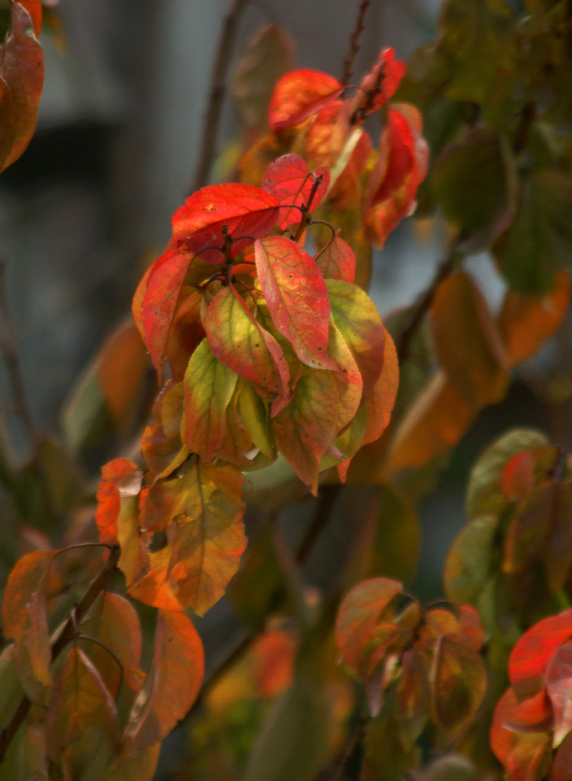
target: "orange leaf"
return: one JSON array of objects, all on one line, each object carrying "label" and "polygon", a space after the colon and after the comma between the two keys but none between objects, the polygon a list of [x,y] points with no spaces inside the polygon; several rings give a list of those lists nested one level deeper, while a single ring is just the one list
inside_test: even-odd
[{"label": "orange leaf", "polygon": [[403,589],[400,582],[386,578],[373,578],[357,585],[347,594],[340,606],[337,617],[335,630],[336,644],[344,660],[355,673],[362,674],[367,670],[369,646],[373,632],[380,623],[385,610],[396,596],[402,593]]},{"label": "orange leaf", "polygon": [[509,676],[512,685],[542,675],[553,653],[567,640],[572,636],[572,609],[568,609],[555,616],[550,616],[538,622],[525,633],[516,643],[511,653],[509,663]]},{"label": "orange leaf", "polygon": [[15,645],[13,655],[17,672],[25,692],[32,701],[45,704],[52,683],[51,664],[52,659],[45,593],[46,579],[55,554],[49,551],[35,551],[26,555],[17,562],[11,572],[4,592],[2,609],[3,633],[6,638],[13,640]]},{"label": "orange leaf", "polygon": [[344,101],[336,100],[320,110],[309,129],[306,139],[306,153],[313,164],[334,168],[338,160],[342,155],[351,132],[349,104]]},{"label": "orange leaf", "polygon": [[128,413],[131,411],[148,365],[146,352],[136,326],[131,322],[125,322],[114,330],[102,349],[98,361],[98,375],[102,393],[108,409],[119,426],[129,421]]},{"label": "orange leaf", "polygon": [[397,353],[393,340],[385,329],[385,345],[382,371],[375,384],[371,395],[367,402],[367,407],[369,415],[367,428],[362,442],[362,446],[378,440],[389,423],[397,395],[399,380],[399,365]]},{"label": "orange leaf", "polygon": [[431,308],[431,326],[437,357],[449,380],[467,404],[475,410],[483,406],[500,401],[505,395],[508,384],[506,356],[495,324],[482,295],[468,274],[460,272],[444,280],[437,289]]},{"label": "orange leaf", "polygon": [[312,368],[339,370],[338,365],[327,355],[330,309],[326,285],[314,261],[299,245],[289,239],[279,236],[272,236],[255,242],[255,257],[260,284],[276,329],[290,341],[299,359]]},{"label": "orange leaf", "polygon": [[2,127],[2,135],[0,143],[0,172],[22,156],[35,131],[39,102],[43,86],[44,72],[43,50],[34,33],[34,26],[37,34],[41,20],[41,10],[37,1],[30,0],[24,5],[14,1],[10,5],[10,24],[8,33],[0,49],[0,123]]},{"label": "orange leaf", "polygon": [[509,290],[506,293],[498,320],[499,331],[505,347],[509,364],[513,366],[527,360],[535,355],[543,344],[552,336],[562,323],[570,302],[570,284],[567,272],[561,271],[555,277],[553,291],[542,296],[528,295]]},{"label": "orange leaf", "polygon": [[341,93],[343,88],[339,81],[329,74],[313,70],[301,69],[289,73],[283,76],[277,83],[270,102],[269,113],[269,124],[273,130],[278,130],[298,124],[336,99]]},{"label": "orange leaf", "polygon": [[201,640],[190,619],[183,613],[160,610],[157,623],[152,664],[145,686],[135,702],[125,734],[127,753],[132,755],[141,752],[148,746],[160,742],[186,714],[198,695],[204,672],[204,653]]}]

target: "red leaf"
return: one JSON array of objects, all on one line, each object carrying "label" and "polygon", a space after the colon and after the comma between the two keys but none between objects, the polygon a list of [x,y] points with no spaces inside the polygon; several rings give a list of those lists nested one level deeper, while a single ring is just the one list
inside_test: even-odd
[{"label": "red leaf", "polygon": [[309,197],[318,177],[322,179],[317,186],[308,211],[312,212],[317,208],[327,192],[331,176],[326,168],[318,168],[311,172],[303,158],[296,154],[288,154],[279,158],[266,169],[262,184],[263,189],[273,194],[282,205],[277,223],[280,228],[284,229],[290,225],[301,221],[301,214],[300,207],[309,203]]},{"label": "red leaf", "polygon": [[362,658],[367,649],[373,633],[382,618],[384,612],[394,598],[403,592],[403,586],[397,581],[386,578],[373,578],[357,585],[347,594],[340,606],[336,622],[335,634],[337,647],[346,663],[356,672],[364,671],[364,665],[369,661]]},{"label": "red leaf", "polygon": [[557,747],[568,733],[572,731],[572,647],[571,643],[565,643],[556,650],[549,661],[544,674],[544,680],[548,694],[552,704],[554,719],[553,747]]},{"label": "red leaf", "polygon": [[[257,238],[265,235],[277,221],[280,204],[273,194],[251,185],[231,183],[210,186],[202,189],[192,195],[174,214],[172,220],[172,244],[184,244],[191,252],[196,253],[213,246],[222,248],[225,242],[223,231],[224,226],[235,242],[244,236]],[[202,257],[209,262],[220,263],[224,258],[218,249],[200,253]],[[244,242],[241,242],[239,251],[245,248]]]},{"label": "red leaf", "polygon": [[336,234],[314,258],[315,261],[322,275],[326,279],[332,279],[344,281],[348,283],[353,283],[355,276],[356,257],[351,247]]},{"label": "red leaf", "polygon": [[388,112],[388,123],[382,133],[379,156],[369,182],[364,205],[364,218],[366,234],[374,246],[382,248],[387,237],[402,219],[412,213],[415,207],[415,196],[419,185],[427,172],[428,148],[421,135],[421,116],[417,109],[408,104],[395,104]]},{"label": "red leaf", "polygon": [[277,83],[270,102],[269,113],[269,125],[274,130],[278,130],[298,124],[339,97],[343,90],[341,83],[331,75],[318,71],[301,69],[289,73],[282,77]]},{"label": "red leaf", "polygon": [[198,695],[204,672],[204,653],[201,640],[191,621],[184,613],[160,610],[156,630],[152,665],[144,687],[136,701],[125,733],[126,747],[129,753],[135,754],[162,740],[186,714]]},{"label": "red leaf", "polygon": [[502,492],[510,499],[514,501],[520,501],[524,500],[534,487],[534,459],[531,451],[524,451],[512,457],[507,463],[502,473],[501,484]]},{"label": "red leaf", "polygon": [[367,106],[367,114],[374,112],[383,105],[394,95],[406,71],[407,67],[405,63],[395,59],[395,52],[393,48],[386,48],[381,51],[373,68],[363,79],[351,105],[352,114]]},{"label": "red leaf", "polygon": [[125,458],[113,459],[102,467],[102,480],[96,495],[98,506],[95,517],[99,532],[100,542],[111,545],[117,544],[117,520],[119,515],[121,499],[120,488],[124,479],[138,470],[138,465]]},{"label": "red leaf", "polygon": [[35,37],[38,38],[40,34],[42,26],[42,5],[40,0],[19,0],[19,4],[25,8],[31,16],[33,23]]},{"label": "red leaf", "polygon": [[569,734],[564,740],[558,749],[554,758],[552,769],[553,781],[572,781],[572,734]]},{"label": "red leaf", "polygon": [[0,124],[2,128],[0,143],[0,171],[5,169],[22,155],[35,131],[39,101],[43,86],[44,70],[44,61],[42,47],[34,35],[34,27],[41,23],[41,13],[38,9],[39,2],[27,2],[29,10],[17,2],[12,2],[9,31],[0,49]]},{"label": "red leaf", "polygon": [[553,653],[567,640],[572,636],[572,609],[568,609],[556,616],[551,616],[538,622],[518,640],[511,653],[509,663],[509,676],[512,685],[537,676],[542,675]]},{"label": "red leaf", "polygon": [[254,383],[265,398],[271,400],[278,396],[288,397],[289,393],[288,387],[290,378],[288,366],[281,349],[274,337],[258,323],[234,287],[223,287],[214,297],[208,306],[204,320],[204,324],[212,353],[224,364],[239,375]]},{"label": "red leaf", "polygon": [[299,245],[289,239],[279,236],[272,236],[255,242],[255,257],[260,284],[276,329],[290,341],[299,359],[308,366],[320,369],[339,370],[339,366],[327,354],[329,331],[330,307],[326,285],[314,261]]}]

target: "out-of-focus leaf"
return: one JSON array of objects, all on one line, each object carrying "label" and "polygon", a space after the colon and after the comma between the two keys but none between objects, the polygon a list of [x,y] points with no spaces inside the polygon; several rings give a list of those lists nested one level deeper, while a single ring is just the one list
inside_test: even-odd
[{"label": "out-of-focus leaf", "polygon": [[145,684],[134,705],[125,734],[127,752],[132,755],[143,752],[145,748],[161,741],[187,712],[197,697],[204,673],[204,653],[201,640],[191,621],[184,613],[160,610],[156,631],[152,665]]},{"label": "out-of-focus leaf", "polygon": [[133,476],[138,474],[138,465],[134,462],[120,457],[106,464],[102,467],[102,479],[96,497],[98,504],[95,516],[96,523],[99,528],[100,542],[111,545],[116,544],[118,535],[117,522],[119,516],[122,496],[121,487],[125,480],[127,486]]},{"label": "out-of-focus leaf", "polygon": [[505,348],[510,366],[518,364],[534,356],[548,339],[552,336],[562,323],[570,302],[570,284],[567,272],[561,271],[554,277],[554,289],[542,296],[528,295],[509,290],[505,296],[498,320],[499,329]]},{"label": "out-of-focus leaf", "polygon": [[490,238],[506,225],[514,210],[515,191],[515,177],[509,152],[502,137],[488,128],[470,129],[460,141],[452,143],[443,150],[434,166],[431,181],[432,191],[436,201],[447,218],[465,234],[469,246],[473,249],[486,245]]},{"label": "out-of-focus leaf", "polygon": [[47,716],[47,729],[50,752],[56,755],[65,750],[83,731],[96,727],[111,739],[118,742],[119,732],[116,707],[111,696],[93,663],[79,647],[73,646],[69,652],[55,687],[54,693]]},{"label": "out-of-focus leaf", "polygon": [[457,638],[446,636],[439,640],[433,661],[431,687],[432,711],[436,723],[450,734],[458,734],[473,720],[483,700],[487,685],[487,675],[484,663],[480,655],[470,643],[459,642]]},{"label": "out-of-focus leaf", "polygon": [[553,762],[552,770],[554,781],[572,781],[572,734],[569,733],[564,739],[557,751]]},{"label": "out-of-focus leaf", "polygon": [[329,331],[330,306],[325,282],[311,257],[296,243],[282,236],[274,236],[257,241],[255,245],[256,264],[261,287],[277,330],[290,341],[299,359],[308,366],[320,369],[338,370],[340,366],[327,355]]},{"label": "out-of-focus leaf", "polygon": [[42,47],[36,37],[39,31],[34,32],[34,21],[37,29],[41,23],[41,8],[38,0],[30,0],[25,6],[17,1],[10,4],[11,14],[9,31],[0,49],[0,123],[2,127],[2,133],[0,137],[0,171],[5,169],[22,155],[29,143],[35,130],[39,103],[43,85],[44,73],[44,60]]},{"label": "out-of-focus leaf", "polygon": [[360,777],[360,781],[377,781],[381,778],[385,781],[401,781],[408,772],[420,766],[421,758],[421,751],[416,745],[409,749],[404,748],[400,738],[400,725],[396,719],[380,719],[370,723],[364,741],[364,759]]},{"label": "out-of-focus leaf", "polygon": [[180,469],[179,477],[156,484],[149,489],[142,512],[142,521],[156,530],[166,529],[167,545],[160,550],[149,554],[149,571],[130,587],[130,595],[148,604],[169,610],[181,610],[190,606],[201,616],[223,595],[227,584],[238,568],[240,557],[246,545],[242,520],[244,509],[241,494],[244,478],[238,470],[230,466],[216,467],[195,458]]},{"label": "out-of-focus leaf", "polygon": [[504,397],[509,381],[506,365],[506,357],[494,322],[482,295],[468,275],[461,272],[446,279],[437,289],[431,309],[431,324],[437,357],[449,380],[465,401],[471,408],[477,410],[486,404],[498,402]]},{"label": "out-of-focus leaf", "polygon": [[33,779],[33,781],[49,781],[48,766],[45,732],[44,728],[28,720],[17,732],[0,764],[0,781],[14,781],[14,779]]},{"label": "out-of-focus leaf", "polygon": [[[284,228],[301,221],[302,213],[300,207],[309,205],[309,212],[314,211],[323,199],[328,189],[330,181],[330,175],[327,168],[318,168],[311,172],[303,158],[295,154],[289,154],[281,157],[269,165],[265,172],[262,187],[266,190],[274,194],[282,205],[278,222],[279,227]],[[311,203],[308,199],[313,189],[314,193]],[[318,177],[322,177],[318,184]]]},{"label": "out-of-focus leaf", "polygon": [[123,431],[133,424],[133,412],[139,398],[143,381],[147,368],[146,352],[137,329],[132,322],[125,322],[115,329],[101,349],[98,355],[79,380],[65,404],[62,415],[63,430],[66,442],[74,451],[80,451],[95,445],[112,429]]},{"label": "out-of-focus leaf", "polygon": [[542,675],[553,653],[567,640],[572,636],[572,608],[555,616],[551,616],[538,622],[521,637],[515,645],[510,655],[509,668],[510,681],[513,686],[522,681]]},{"label": "out-of-focus leaf", "polygon": [[34,702],[45,705],[52,686],[51,659],[52,660],[45,591],[46,580],[54,555],[52,551],[34,551],[21,558],[11,572],[4,592],[2,609],[3,633],[6,638],[14,641],[13,656],[20,681],[28,697]]},{"label": "out-of-focus leaf", "polygon": [[278,81],[270,102],[269,113],[269,122],[272,130],[278,130],[299,124],[304,120],[338,98],[343,88],[339,81],[330,75],[319,71],[309,70],[297,70],[286,74]]},{"label": "out-of-focus leaf", "polygon": [[143,748],[142,752],[132,756],[123,751],[116,757],[100,781],[152,781],[155,774],[156,767],[158,762],[161,744],[158,742]]},{"label": "out-of-focus leaf", "polygon": [[197,453],[207,461],[212,460],[221,444],[226,430],[226,411],[232,397],[238,377],[236,373],[219,361],[212,352],[207,339],[204,339],[194,352],[188,366],[184,381],[185,403],[184,440],[190,451]]},{"label": "out-of-focus leaf", "polygon": [[[405,72],[407,67],[405,63],[395,59],[395,52],[393,48],[385,48],[380,51],[377,61],[371,71],[362,79],[351,106],[352,114],[362,112],[363,116],[376,111],[394,95]],[[363,110],[367,107],[367,111]]]},{"label": "out-of-focus leaf", "polygon": [[262,134],[268,127],[268,105],[277,80],[293,66],[293,43],[283,28],[274,23],[261,28],[250,41],[237,64],[232,84],[232,92],[243,123],[248,130]]},{"label": "out-of-focus leaf", "polygon": [[554,285],[554,276],[561,266],[569,267],[572,254],[572,224],[568,207],[572,199],[572,178],[559,171],[540,170],[531,174],[523,185],[515,219],[508,231],[501,236],[494,247],[495,257],[503,274],[512,288],[522,293],[538,295],[551,292]]},{"label": "out-of-focus leaf", "polygon": [[534,455],[529,451],[524,451],[511,458],[507,463],[502,473],[501,485],[502,491],[509,499],[517,501],[524,501],[534,487],[535,473]]},{"label": "out-of-focus leaf", "polygon": [[481,515],[473,518],[460,532],[456,538],[447,556],[444,573],[445,592],[448,598],[457,603],[474,603],[490,577],[491,556],[493,551],[493,543],[499,521],[495,515]]},{"label": "out-of-focus leaf", "polygon": [[572,731],[572,645],[564,644],[555,651],[547,665],[544,675],[544,680],[551,703],[554,717],[554,725],[553,746],[558,747],[568,733]]},{"label": "out-of-focus leaf", "polygon": [[[439,24],[441,35],[440,47],[449,59],[449,72],[451,79],[448,89],[448,97],[464,101],[483,102],[496,76],[499,69],[510,63],[512,54],[511,41],[513,30],[513,17],[510,8],[501,0],[450,0],[442,6]],[[484,50],[488,54],[483,57]]]},{"label": "out-of-focus leaf", "polygon": [[427,721],[430,698],[429,675],[428,661],[425,653],[417,648],[411,648],[404,652],[401,659],[401,676],[398,683],[396,697],[396,719],[399,724],[401,741],[405,748],[411,750],[422,731]]}]

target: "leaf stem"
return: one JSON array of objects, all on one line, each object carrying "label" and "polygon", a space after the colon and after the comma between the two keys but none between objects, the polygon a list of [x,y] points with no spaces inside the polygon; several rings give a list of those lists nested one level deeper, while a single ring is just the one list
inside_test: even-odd
[{"label": "leaf stem", "polygon": [[[104,566],[90,584],[84,595],[75,607],[58,635],[52,643],[51,652],[53,662],[67,645],[75,639],[77,632],[76,627],[79,626],[83,617],[106,586],[112,575],[116,572],[120,554],[120,546],[114,546],[111,550],[110,555]],[[0,763],[4,759],[6,752],[17,732],[29,713],[32,704],[28,696],[23,696],[9,722],[0,732]]]},{"label": "leaf stem", "polygon": [[350,38],[350,45],[344,61],[344,70],[342,80],[342,84],[345,88],[349,83],[353,73],[353,65],[355,57],[359,51],[359,40],[364,27],[364,21],[366,13],[370,4],[370,0],[361,0],[355,26]]},{"label": "leaf stem", "polygon": [[229,65],[240,16],[249,0],[234,0],[224,19],[211,76],[211,82],[207,109],[205,114],[198,161],[194,176],[190,194],[207,184],[212,161],[216,152],[217,133],[220,120],[222,105],[226,90],[226,77]]}]

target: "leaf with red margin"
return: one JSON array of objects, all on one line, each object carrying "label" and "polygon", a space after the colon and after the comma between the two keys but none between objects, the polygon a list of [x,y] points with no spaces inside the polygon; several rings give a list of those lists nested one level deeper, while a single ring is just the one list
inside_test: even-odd
[{"label": "leaf with red margin", "polygon": [[331,325],[330,351],[343,370],[336,372],[311,370],[305,365],[296,387],[294,397],[273,419],[276,446],[292,466],[298,477],[312,488],[312,492],[316,495],[321,462],[336,436],[355,416],[359,408],[363,385],[359,370],[351,352],[337,328]]},{"label": "leaf with red margin", "polygon": [[435,722],[450,734],[458,734],[473,720],[485,696],[487,685],[487,672],[481,656],[471,643],[464,642],[453,636],[444,636],[439,640],[433,659],[431,674],[431,707]]},{"label": "leaf with red margin", "polygon": [[43,86],[44,72],[44,60],[42,47],[34,35],[34,27],[38,28],[38,18],[41,25],[41,13],[38,9],[39,3],[29,3],[29,9],[33,15],[20,3],[12,1],[9,31],[0,49],[0,124],[2,128],[2,135],[0,143],[0,171],[4,170],[22,155],[29,143],[35,131],[39,102]]},{"label": "leaf with red margin", "polygon": [[226,424],[226,410],[232,398],[238,377],[236,373],[219,361],[212,352],[208,340],[204,339],[194,352],[188,365],[184,380],[185,408],[184,431],[184,439],[191,452],[197,453],[208,462],[214,458],[224,436]]},{"label": "leaf with red margin", "polygon": [[161,741],[186,714],[194,702],[199,692],[204,673],[204,653],[201,640],[190,619],[183,613],[160,610],[157,622],[152,663],[145,685],[133,707],[125,733],[126,752],[133,754],[141,752],[148,746]]},{"label": "leaf with red margin", "polygon": [[80,647],[74,645],[69,652],[57,683],[47,716],[46,723],[49,744],[54,753],[64,750],[85,731],[95,728],[115,742],[119,742],[119,732],[117,710],[112,697],[93,663]]},{"label": "leaf with red margin", "polygon": [[[201,257],[210,262],[220,263],[223,258],[219,250],[202,251],[209,247],[222,247],[225,241],[223,231],[225,227],[236,243],[243,236],[258,238],[266,235],[278,219],[280,203],[273,194],[252,185],[231,183],[210,186],[200,190],[188,198],[183,206],[176,211],[172,219],[172,237],[171,244],[183,244],[193,253],[201,252]],[[244,249],[244,242],[240,242],[239,248],[235,247],[232,254]]]},{"label": "leaf with red margin", "polygon": [[105,544],[112,545],[117,544],[117,520],[119,515],[121,502],[120,487],[123,480],[138,471],[138,465],[133,461],[123,458],[118,458],[109,462],[102,467],[102,478],[96,496],[98,506],[95,515],[95,519],[99,532],[100,541]]},{"label": "leaf with red margin", "polygon": [[187,290],[184,286],[181,290],[181,295],[175,312],[169,332],[165,351],[167,360],[171,369],[173,380],[183,380],[190,356],[206,335],[201,318],[201,314],[204,297],[202,291],[196,288],[191,288]]},{"label": "leaf with red margin", "polygon": [[350,349],[357,364],[363,380],[363,402],[368,400],[382,371],[384,358],[385,342],[385,330],[375,304],[364,291],[352,284],[339,280],[327,279],[326,284],[333,319]]},{"label": "leaf with red margin", "polygon": [[45,591],[46,580],[54,555],[52,551],[34,551],[21,558],[12,569],[4,591],[2,609],[3,634],[6,639],[15,641],[13,655],[19,679],[28,697],[34,702],[46,705],[52,682],[51,665],[52,660]]},{"label": "leaf with red margin", "polygon": [[533,489],[534,485],[534,473],[535,469],[534,458],[532,451],[524,451],[512,457],[506,464],[503,470],[501,480],[501,488],[504,495],[513,501],[523,501]]},{"label": "leaf with red margin", "polygon": [[509,663],[509,676],[512,686],[522,681],[542,675],[553,653],[567,640],[572,636],[572,609],[568,609],[555,616],[550,616],[538,622],[525,633],[516,643],[511,653]]},{"label": "leaf with red margin", "polygon": [[552,704],[554,720],[553,747],[558,747],[568,733],[572,731],[572,647],[571,643],[565,643],[556,650],[550,659],[544,673],[544,681],[548,695]]},{"label": "leaf with red margin", "polygon": [[[105,591],[97,600],[81,624],[81,632],[99,641],[104,646],[84,640],[83,649],[95,665],[113,698],[116,698],[123,678],[132,690],[137,691],[141,688],[143,676],[139,669],[141,660],[142,642],[141,628],[138,615],[131,602],[121,595]],[[115,655],[116,659],[111,656],[110,651]],[[121,664],[120,668],[117,659]]]},{"label": "leaf with red margin", "polygon": [[510,776],[511,781],[537,781],[539,768],[545,754],[550,746],[550,736],[547,731],[522,733],[511,730],[504,725],[511,723],[518,706],[518,701],[513,690],[509,688],[497,703],[490,732],[490,745],[495,755]]},{"label": "leaf with red margin", "polygon": [[367,580],[352,588],[341,603],[336,620],[335,633],[336,643],[342,657],[351,669],[358,674],[365,672],[369,665],[369,659],[363,656],[369,657],[369,645],[373,632],[382,620],[383,614],[394,598],[403,592],[403,588],[400,582],[387,578],[380,577]]},{"label": "leaf with red margin", "polygon": [[336,234],[314,258],[315,261],[322,275],[326,279],[331,279],[344,281],[351,284],[354,280],[355,276],[356,259],[355,254],[349,245]]},{"label": "leaf with red margin", "polygon": [[310,171],[307,164],[303,158],[296,154],[288,154],[281,157],[269,165],[264,174],[262,188],[275,196],[282,205],[277,223],[280,228],[284,229],[290,225],[301,221],[301,212],[299,207],[308,204],[310,194],[318,177],[321,177],[310,206],[309,212],[314,211],[320,204],[327,192],[330,180],[329,171],[325,168],[320,168]]},{"label": "leaf with red margin", "polygon": [[157,483],[149,489],[143,515],[147,520],[152,510],[158,519],[157,528],[166,528],[167,545],[156,553],[149,554],[150,569],[130,590],[131,596],[155,607],[179,610],[191,607],[201,616],[223,595],[227,584],[238,568],[241,555],[246,545],[242,520],[244,505],[241,499],[244,476],[232,466],[216,467],[195,458],[182,467],[177,478]]},{"label": "leaf with red margin", "polygon": [[369,182],[364,203],[364,224],[367,237],[376,248],[381,249],[387,237],[403,218],[411,215],[415,208],[415,198],[419,184],[426,176],[428,159],[428,147],[421,135],[422,125],[421,115],[416,108],[408,104],[395,104],[388,112],[388,122],[382,133],[379,156]]},{"label": "leaf with red margin", "polygon": [[210,347],[214,356],[240,376],[254,383],[262,396],[270,400],[278,396],[288,397],[290,376],[288,365],[280,347],[272,335],[257,322],[244,301],[232,285],[222,288],[213,298],[207,308],[204,323]]},{"label": "leaf with red margin", "polygon": [[330,306],[326,284],[312,258],[295,242],[280,236],[273,236],[257,241],[255,245],[255,259],[261,288],[276,329],[290,341],[298,358],[309,367],[320,369],[339,370],[339,365],[327,355],[329,332]]},{"label": "leaf with red margin", "polygon": [[[395,93],[407,69],[407,65],[403,62],[395,59],[395,49],[387,48],[381,51],[373,68],[363,79],[352,103],[351,108],[352,114],[359,111],[367,106],[367,114],[373,113],[387,102]],[[372,101],[369,97],[371,93],[375,95]]]},{"label": "leaf with red margin", "polygon": [[278,130],[296,125],[317,112],[322,108],[338,98],[344,89],[341,83],[331,75],[319,71],[306,69],[299,69],[284,75],[277,83],[270,102],[269,111],[269,123],[272,130]]},{"label": "leaf with red margin", "polygon": [[553,290],[543,296],[527,295],[509,289],[506,293],[498,320],[499,331],[505,345],[509,364],[513,366],[527,360],[535,355],[543,344],[555,333],[562,323],[570,303],[570,283],[567,271],[561,271],[555,277]]}]

